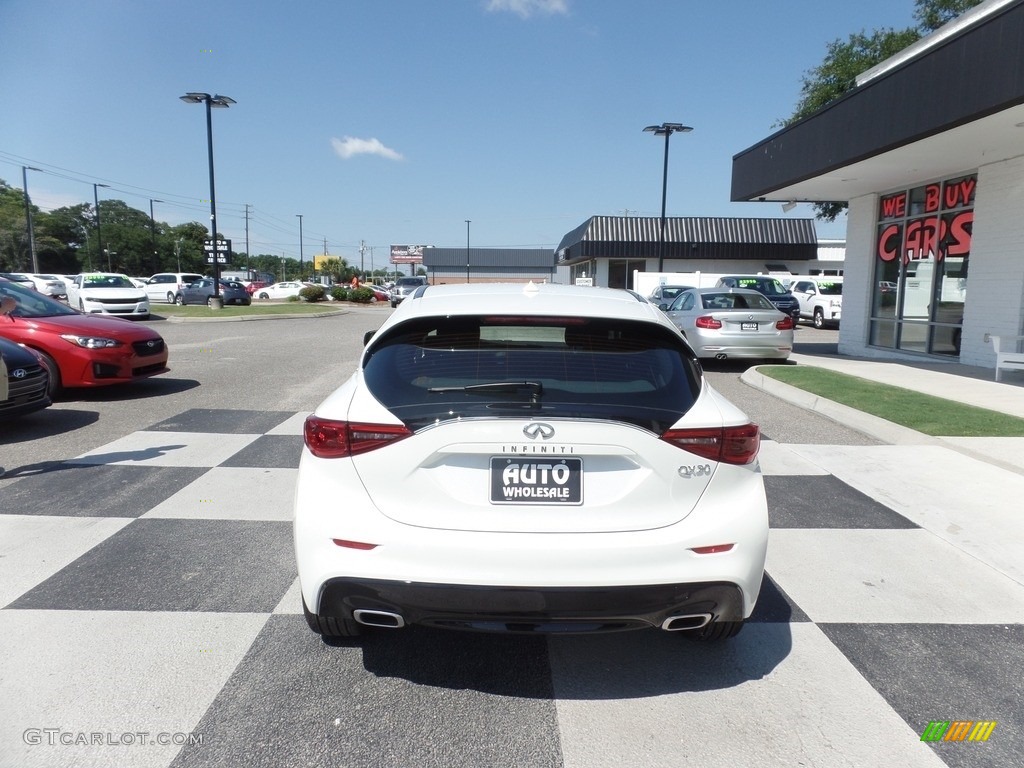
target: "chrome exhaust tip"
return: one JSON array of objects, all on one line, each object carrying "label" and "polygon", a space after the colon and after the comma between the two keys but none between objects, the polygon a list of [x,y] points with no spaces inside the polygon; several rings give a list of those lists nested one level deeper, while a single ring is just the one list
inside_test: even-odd
[{"label": "chrome exhaust tip", "polygon": [[393,612],[370,609],[356,609],[353,613],[353,617],[356,622],[363,625],[373,627],[395,629],[405,627],[405,621],[401,615]]},{"label": "chrome exhaust tip", "polygon": [[712,619],[712,615],[708,613],[679,615],[666,618],[660,628],[666,631],[683,631],[699,629],[707,625]]}]

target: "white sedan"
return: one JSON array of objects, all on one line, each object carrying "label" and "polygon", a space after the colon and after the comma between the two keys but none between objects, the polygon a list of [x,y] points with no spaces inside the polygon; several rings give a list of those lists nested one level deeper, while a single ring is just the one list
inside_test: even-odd
[{"label": "white sedan", "polygon": [[288,281],[277,283],[257,289],[254,293],[255,298],[260,299],[286,299],[292,296],[298,296],[302,288],[306,287],[305,283],[297,281]]},{"label": "white sedan", "polygon": [[115,273],[84,273],[77,275],[68,285],[68,305],[85,313],[108,314],[131,318],[144,319],[150,316],[150,305],[148,297],[144,291],[136,286],[126,275]]},{"label": "white sedan", "polygon": [[765,491],[758,463],[759,427],[710,386],[683,336],[657,307],[625,290],[532,284],[431,285],[406,298],[369,339],[354,373],[307,418],[294,500],[294,540],[304,611],[310,629],[325,636],[352,636],[369,627],[394,630],[410,625],[497,632],[592,632],[655,628],[702,640],[723,640],[737,634],[758,601],[769,535]]}]

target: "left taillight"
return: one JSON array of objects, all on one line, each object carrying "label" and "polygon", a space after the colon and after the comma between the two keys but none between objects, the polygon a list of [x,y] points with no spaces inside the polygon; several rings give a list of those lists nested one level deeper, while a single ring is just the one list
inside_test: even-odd
[{"label": "left taillight", "polygon": [[758,425],[750,423],[744,425],[719,428],[670,429],[661,435],[662,439],[682,449],[713,461],[739,465],[751,464],[758,454],[760,441],[760,431]]},{"label": "left taillight", "polygon": [[304,443],[313,455],[322,458],[348,457],[368,452],[392,443],[412,434],[404,425],[358,423],[325,419],[310,415],[304,422]]},{"label": "left taillight", "polygon": [[795,324],[794,319],[790,316],[786,316],[783,320],[777,321],[775,325],[778,330],[790,330],[795,328]]}]

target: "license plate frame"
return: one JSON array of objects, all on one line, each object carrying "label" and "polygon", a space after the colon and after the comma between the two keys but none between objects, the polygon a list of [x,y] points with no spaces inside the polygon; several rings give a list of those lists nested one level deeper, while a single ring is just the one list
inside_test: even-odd
[{"label": "license plate frame", "polygon": [[489,466],[489,499],[492,504],[511,505],[545,505],[578,506],[583,504],[584,469],[582,457],[504,456],[491,456]]}]

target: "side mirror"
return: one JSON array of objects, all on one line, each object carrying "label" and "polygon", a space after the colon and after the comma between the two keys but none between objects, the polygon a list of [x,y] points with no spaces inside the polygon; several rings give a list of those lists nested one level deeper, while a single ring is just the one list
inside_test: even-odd
[{"label": "side mirror", "polygon": [[376,333],[376,331],[368,331],[364,333],[363,340],[363,346],[365,347]]},{"label": "side mirror", "polygon": [[663,311],[667,311],[669,306],[669,304],[663,302],[658,305],[658,308]]}]

